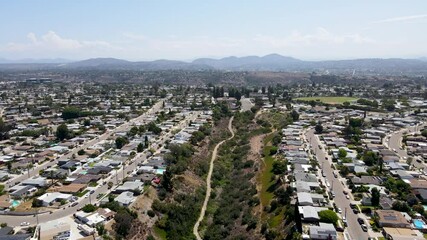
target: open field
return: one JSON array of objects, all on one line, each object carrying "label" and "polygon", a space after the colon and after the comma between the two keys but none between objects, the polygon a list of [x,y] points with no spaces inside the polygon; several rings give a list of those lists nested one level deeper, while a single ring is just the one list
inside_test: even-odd
[{"label": "open field", "polygon": [[358,98],[350,97],[300,97],[302,98],[297,98],[294,100],[307,101],[312,101],[310,100],[318,101],[329,104],[341,104],[345,102],[350,102],[358,100],[356,99]]}]

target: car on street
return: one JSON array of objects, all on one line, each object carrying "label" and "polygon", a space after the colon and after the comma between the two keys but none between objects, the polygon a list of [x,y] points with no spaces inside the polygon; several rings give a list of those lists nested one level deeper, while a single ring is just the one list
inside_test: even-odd
[{"label": "car on street", "polygon": [[31,224],[28,222],[23,222],[19,225],[22,226],[28,226]]},{"label": "car on street", "polygon": [[70,207],[73,207],[78,205],[78,202],[74,202],[70,204]]},{"label": "car on street", "polygon": [[364,232],[367,232],[368,230],[367,226],[365,224],[361,224],[361,227]]}]

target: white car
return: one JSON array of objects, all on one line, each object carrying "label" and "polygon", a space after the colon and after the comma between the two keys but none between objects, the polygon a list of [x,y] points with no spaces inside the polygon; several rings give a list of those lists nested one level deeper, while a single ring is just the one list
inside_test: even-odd
[{"label": "white car", "polygon": [[341,208],[338,208],[338,213],[340,213],[341,215],[342,211]]},{"label": "white car", "polygon": [[349,195],[345,195],[347,199],[350,199],[350,196]]},{"label": "white car", "polygon": [[31,224],[28,222],[23,222],[19,225],[24,226],[28,226]]}]

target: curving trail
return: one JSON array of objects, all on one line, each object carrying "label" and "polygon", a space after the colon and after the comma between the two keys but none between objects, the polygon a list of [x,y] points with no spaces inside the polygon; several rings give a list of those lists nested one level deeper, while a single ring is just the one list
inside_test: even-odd
[{"label": "curving trail", "polygon": [[217,156],[217,151],[220,146],[225,142],[235,137],[232,127],[232,122],[234,117],[231,117],[229,121],[228,128],[232,135],[232,136],[227,139],[220,142],[216,145],[213,151],[211,160],[209,170],[206,181],[207,188],[205,197],[201,211],[198,219],[193,228],[193,234],[196,236],[197,240],[202,240],[201,236],[199,234],[198,230],[199,226],[205,215],[206,210],[208,202],[210,197],[211,191],[211,178],[213,170],[214,162]]}]

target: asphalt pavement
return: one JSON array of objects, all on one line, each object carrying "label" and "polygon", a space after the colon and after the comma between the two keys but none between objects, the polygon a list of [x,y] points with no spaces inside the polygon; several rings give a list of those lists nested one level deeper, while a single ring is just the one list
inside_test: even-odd
[{"label": "asphalt pavement", "polygon": [[[352,240],[361,240],[368,239],[369,236],[368,233],[363,231],[360,225],[357,221],[357,217],[364,217],[362,215],[354,214],[350,206],[351,199],[347,199],[343,191],[350,191],[342,185],[343,178],[340,182],[340,178],[335,178],[333,174],[333,170],[331,166],[332,162],[325,151],[323,146],[320,150],[321,143],[319,139],[314,133],[314,129],[309,129],[306,133],[306,138],[311,146],[319,163],[319,164],[331,186],[332,191],[334,192],[336,196],[333,200],[338,207],[342,209],[342,215],[345,215],[347,220],[348,226],[346,230],[349,234]],[[351,192],[348,193],[351,194]]]},{"label": "asphalt pavement", "polygon": [[419,125],[401,129],[398,131],[393,132],[385,137],[383,143],[385,146],[389,148],[389,150],[394,151],[401,159],[405,161],[409,158],[412,157],[413,159],[411,163],[415,168],[421,169],[426,172],[427,172],[427,166],[422,158],[418,156],[410,156],[408,155],[406,150],[402,148],[402,139],[404,134],[409,134],[414,133],[419,131],[427,124],[425,123]]}]

